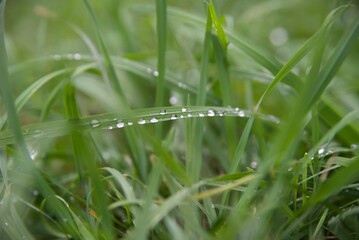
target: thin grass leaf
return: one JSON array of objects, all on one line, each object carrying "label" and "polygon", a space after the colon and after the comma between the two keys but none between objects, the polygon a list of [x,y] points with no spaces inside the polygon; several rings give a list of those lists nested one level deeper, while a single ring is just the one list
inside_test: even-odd
[{"label": "thin grass leaf", "polygon": [[[187,163],[187,172],[192,182],[198,182],[202,164],[202,152],[203,130],[203,121],[199,119],[193,120],[192,130],[187,129],[186,135],[187,137],[187,149],[186,153],[188,156],[186,157]],[[200,81],[199,86],[197,92],[196,105],[205,105],[206,99],[206,89],[208,74],[208,68],[209,56],[211,40],[211,31],[212,21],[207,5],[206,9],[207,15],[207,22],[204,40],[203,55],[201,60]]]},{"label": "thin grass leaf", "polygon": [[76,213],[72,211],[69,205],[64,199],[59,196],[54,196],[62,202],[67,209],[71,216],[74,220],[76,224],[78,229],[78,233],[79,233],[81,238],[84,239],[94,240],[97,238],[91,233],[90,229],[87,228],[82,219],[80,219]]},{"label": "thin grass leaf", "polygon": [[[77,169],[84,194],[84,199],[89,198],[90,190],[86,183],[83,171],[87,171],[92,184],[91,196],[92,196],[91,202],[93,202],[94,208],[97,210],[96,215],[100,216],[101,220],[101,224],[99,226],[100,231],[105,237],[110,239],[113,238],[112,221],[111,217],[108,210],[108,199],[104,196],[100,196],[106,192],[101,180],[101,176],[96,165],[96,157],[90,149],[89,146],[88,141],[84,135],[80,132],[75,131],[71,133],[72,143],[76,164]],[[67,111],[67,115],[70,121],[76,120],[80,118],[80,114],[78,109],[76,100],[75,95],[75,90],[71,83],[65,88],[65,106]],[[87,156],[92,156],[90,158]]]},{"label": "thin grass leaf", "polygon": [[[6,50],[5,50],[3,25],[5,1],[0,3],[0,75],[2,76],[0,79],[0,90],[8,115],[9,122],[14,136],[15,141],[19,146],[22,157],[19,159],[24,168],[25,173],[33,176],[38,187],[45,198],[49,196],[54,196],[53,191],[48,184],[39,173],[36,168],[28,152],[25,141],[23,136],[19,119],[17,113],[15,103],[13,99],[11,87],[10,86],[7,68]],[[60,220],[64,227],[75,236],[73,224],[72,222],[64,222],[63,219],[66,218],[66,213],[64,216],[64,209],[58,201],[50,201],[50,206],[54,209],[59,210],[55,213],[58,214]]]},{"label": "thin grass leaf", "polygon": [[122,103],[123,107],[128,107],[127,101],[125,99],[115,70],[106,46],[105,43],[103,36],[100,30],[100,27],[97,21],[96,17],[90,4],[87,0],[83,0],[83,2],[89,14],[95,28],[96,35],[97,35],[100,46],[101,52],[103,56],[106,69],[106,74],[107,72],[110,82],[110,84],[113,89],[113,90],[118,96]]},{"label": "thin grass leaf", "polygon": [[201,192],[197,194],[191,196],[192,199],[197,200],[201,200],[205,198],[211,197],[218,194],[232,189],[240,185],[245,184],[249,182],[254,180],[256,177],[256,175],[254,174],[249,174],[251,175],[247,175],[234,181],[223,185],[219,187],[204,191]]},{"label": "thin grass leaf", "polygon": [[[219,82],[220,82],[222,103],[225,106],[231,106],[234,104],[233,97],[232,89],[230,79],[228,68],[227,58],[225,50],[219,44],[217,38],[212,38],[213,46],[215,54],[218,72]],[[225,119],[225,130],[227,138],[227,142],[229,149],[229,156],[233,156],[235,150],[235,146],[237,141],[236,136],[237,130],[234,121],[231,119]]]},{"label": "thin grass leaf", "polygon": [[324,222],[327,216],[329,210],[327,209],[329,208],[326,208],[323,213],[316,227],[312,237],[311,239],[317,239],[321,229],[322,229]]},{"label": "thin grass leaf", "polygon": [[153,202],[155,197],[157,196],[161,180],[161,177],[163,173],[164,167],[163,163],[160,161],[156,161],[152,169],[151,173],[149,177],[149,181],[147,191],[144,197],[144,203],[141,210],[136,213],[134,225],[137,226],[141,226],[134,229],[134,231],[129,234],[129,239],[143,240],[147,239],[148,233],[150,227],[148,224],[151,218],[150,214],[153,207]]},{"label": "thin grass leaf", "polygon": [[[156,6],[157,40],[157,47],[158,51],[157,62],[157,73],[158,71],[156,90],[156,107],[163,106],[165,102],[165,92],[166,86],[165,87],[166,58],[166,39],[167,39],[166,35],[167,31],[166,32],[167,22],[167,0],[156,0]],[[162,125],[160,124],[157,128],[157,134],[160,138],[162,135]]]},{"label": "thin grass leaf", "polygon": [[[128,116],[121,116],[117,113],[111,113],[99,114],[87,117],[84,117],[78,120],[70,121],[63,120],[46,122],[24,125],[23,128],[24,138],[31,140],[37,140],[45,138],[51,138],[65,135],[74,130],[80,131],[89,130],[106,130],[126,128],[136,125],[153,124],[164,121],[171,121],[192,118],[227,117],[234,117],[247,118],[253,115],[250,111],[238,108],[190,106],[188,112],[183,112],[183,109],[188,109],[181,107],[151,108],[133,110]],[[0,131],[0,145],[5,145],[15,143],[15,139],[11,130]],[[256,114],[257,117],[262,120],[274,124],[278,124],[279,120],[275,117],[271,115],[260,114]]]},{"label": "thin grass leaf", "polygon": [[171,197],[167,199],[159,206],[152,209],[151,214],[150,220],[149,224],[151,228],[155,226],[173,209],[181,204],[182,204],[183,200],[190,196],[191,192],[197,189],[205,183],[201,181],[189,187],[184,188],[171,196]]},{"label": "thin grass leaf", "polygon": [[133,202],[138,202],[137,198],[136,198],[135,194],[131,185],[121,173],[117,170],[112,168],[107,167],[103,168],[103,169],[109,172],[120,185],[123,191],[126,198],[126,201]]},{"label": "thin grass leaf", "polygon": [[224,30],[221,23],[218,18],[216,12],[215,7],[213,3],[213,0],[210,0],[208,4],[208,7],[209,13],[211,16],[212,21],[216,32],[220,43],[222,47],[223,50],[226,51],[228,44],[228,42],[225,31]]}]

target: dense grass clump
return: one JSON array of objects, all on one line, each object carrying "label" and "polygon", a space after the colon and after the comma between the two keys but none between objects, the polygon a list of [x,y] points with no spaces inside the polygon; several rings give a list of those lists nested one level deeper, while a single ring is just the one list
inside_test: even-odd
[{"label": "dense grass clump", "polygon": [[282,0],[262,1],[129,1],[88,1],[10,1],[0,0],[0,227],[0,239],[292,239],[359,239],[359,68],[359,17],[357,1],[286,1]]}]

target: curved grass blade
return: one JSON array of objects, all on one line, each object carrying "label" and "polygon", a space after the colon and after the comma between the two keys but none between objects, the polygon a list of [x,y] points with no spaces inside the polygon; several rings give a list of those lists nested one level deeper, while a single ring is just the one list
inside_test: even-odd
[{"label": "curved grass blade", "polygon": [[[110,113],[100,114],[82,118],[79,120],[74,120],[70,121],[62,120],[31,124],[23,126],[23,133],[26,139],[36,139],[51,138],[65,135],[74,130],[106,130],[119,129],[130,126],[136,125],[155,124],[158,122],[167,121],[171,121],[190,118],[232,117],[248,118],[254,114],[250,111],[238,108],[220,107],[213,107],[191,106],[189,107],[178,107],[156,108],[139,109],[131,111],[128,115],[122,116],[117,113]],[[13,133],[8,129],[0,132],[0,145],[3,145],[15,143],[15,139]],[[256,117],[267,122],[277,124],[281,121],[272,115],[256,114]]]},{"label": "curved grass blade", "polygon": [[[0,90],[8,115],[9,121],[13,135],[14,143],[17,143],[20,149],[20,152],[22,156],[19,160],[23,167],[24,173],[34,177],[36,184],[38,185],[42,195],[45,197],[54,196],[53,190],[51,188],[45,180],[40,174],[36,168],[28,152],[18,116],[17,115],[16,107],[13,98],[8,76],[7,65],[6,52],[4,40],[4,33],[3,28],[4,24],[4,14],[5,0],[0,5],[0,75],[2,76],[0,79]],[[59,202],[55,200],[56,201],[50,201],[50,205],[52,208],[57,210],[56,214],[57,214],[61,222],[65,228],[76,236],[73,226],[73,222],[64,222],[63,219],[67,217],[63,213],[63,207]]]}]

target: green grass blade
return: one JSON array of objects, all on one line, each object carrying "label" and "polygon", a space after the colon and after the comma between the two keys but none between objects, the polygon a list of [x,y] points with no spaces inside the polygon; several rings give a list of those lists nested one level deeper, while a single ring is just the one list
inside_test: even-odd
[{"label": "green grass blade", "polygon": [[115,70],[108,51],[102,34],[94,12],[88,0],[83,0],[83,2],[89,14],[95,28],[96,34],[97,35],[100,46],[101,52],[104,59],[104,62],[106,69],[110,82],[110,84],[113,89],[113,90],[118,96],[122,104],[121,105],[126,108],[128,105],[121,88],[120,83]]},{"label": "green grass blade", "polygon": [[[77,169],[84,193],[84,199],[88,197],[90,192],[89,188],[86,184],[85,178],[83,172],[87,171],[92,184],[92,189],[91,194],[93,203],[93,207],[101,220],[101,223],[99,227],[100,231],[105,237],[109,239],[113,238],[112,221],[111,217],[107,208],[108,206],[108,200],[106,196],[101,196],[106,192],[102,182],[100,173],[96,164],[96,155],[90,149],[90,145],[88,139],[80,132],[75,131],[71,133],[72,143]],[[69,120],[76,120],[80,118],[80,114],[77,105],[75,94],[75,89],[70,83],[65,90],[65,106]],[[77,223],[79,221],[75,219]],[[93,156],[89,158],[88,156]]]},{"label": "green grass blade", "polygon": [[[203,121],[200,119],[194,119],[193,122],[193,126],[190,132],[187,129],[187,149],[186,153],[188,153],[187,162],[187,172],[191,179],[191,182],[197,182],[199,179],[202,163],[202,152],[203,130]],[[196,105],[201,106],[205,105],[206,101],[206,88],[208,76],[208,67],[209,57],[211,42],[211,33],[212,23],[211,16],[208,11],[208,6],[206,6],[207,14],[207,22],[204,40],[203,52],[201,61],[200,80],[199,86],[197,92]]]},{"label": "green grass blade", "polygon": [[[167,16],[167,9],[166,5],[167,5],[166,0],[156,0],[156,9],[157,31],[157,46],[158,50],[157,65],[157,73],[158,71],[156,90],[156,107],[164,106],[165,102],[165,93],[166,85],[165,87],[166,57],[166,42],[167,36],[166,38]],[[162,135],[162,124],[159,124],[157,128],[157,134],[160,138]]]},{"label": "green grass blade", "polygon": [[[221,96],[224,106],[231,106],[234,104],[233,97],[232,89],[228,70],[228,66],[226,53],[226,49],[222,48],[217,39],[213,37],[213,46],[215,54],[218,72],[218,74],[221,90]],[[227,138],[227,142],[229,149],[229,155],[232,157],[235,151],[235,146],[237,142],[236,136],[237,130],[233,119],[225,119],[225,131]]]},{"label": "green grass blade", "polygon": [[216,32],[220,43],[223,50],[226,51],[228,43],[227,37],[222,25],[217,16],[215,7],[213,1],[214,0],[210,0],[208,4],[208,7],[209,13],[211,16],[212,21]]}]

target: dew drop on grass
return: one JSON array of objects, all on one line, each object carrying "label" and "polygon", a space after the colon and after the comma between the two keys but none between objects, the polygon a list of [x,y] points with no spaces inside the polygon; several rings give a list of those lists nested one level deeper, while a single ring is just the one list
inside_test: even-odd
[{"label": "dew drop on grass", "polygon": [[153,72],[151,68],[146,68],[146,72],[150,74],[152,74],[152,72]]},{"label": "dew drop on grass", "polygon": [[184,112],[188,111],[187,110],[187,108],[186,107],[182,107],[181,111]]},{"label": "dew drop on grass", "polygon": [[54,60],[60,60],[61,58],[61,56],[57,54],[52,56]]},{"label": "dew drop on grass", "polygon": [[134,125],[132,124],[134,123],[130,121],[126,124],[128,124],[128,126]]},{"label": "dew drop on grass", "polygon": [[158,118],[154,117],[153,116],[150,120],[151,123],[155,123],[159,122]]},{"label": "dew drop on grass", "polygon": [[202,113],[199,113],[198,115],[199,117],[203,117],[206,116]]},{"label": "dew drop on grass", "polygon": [[256,161],[252,161],[250,165],[252,167],[250,168],[256,169],[258,164]]},{"label": "dew drop on grass", "polygon": [[153,71],[153,76],[158,77],[159,76],[159,72],[157,71]]},{"label": "dew drop on grass", "polygon": [[271,32],[269,38],[272,44],[272,45],[277,46],[281,46],[285,44],[288,40],[288,34],[287,30],[282,27],[276,27],[278,28],[274,28]]},{"label": "dew drop on grass", "polygon": [[224,113],[225,112],[221,111],[216,112],[219,114],[217,115],[221,117],[224,116]]},{"label": "dew drop on grass", "polygon": [[194,116],[190,113],[188,113],[187,117],[190,118]]},{"label": "dew drop on grass", "polygon": [[325,153],[325,149],[324,148],[320,148],[318,151],[319,158],[320,157],[324,157]]},{"label": "dew drop on grass", "polygon": [[8,226],[8,223],[6,222],[3,224],[6,226]]},{"label": "dew drop on grass", "polygon": [[116,127],[119,128],[123,128],[125,124],[124,123],[122,120],[118,120],[116,124]]},{"label": "dew drop on grass", "polygon": [[171,96],[169,99],[169,103],[172,105],[178,104],[177,103],[178,101],[176,97],[175,96]]},{"label": "dew drop on grass", "polygon": [[34,190],[33,193],[34,196],[36,196],[40,193],[36,190]]},{"label": "dew drop on grass", "polygon": [[351,144],[350,148],[351,146],[351,149],[355,150],[358,149],[358,145],[356,144]]},{"label": "dew drop on grass", "polygon": [[93,121],[92,119],[90,123],[91,127],[96,128],[100,126],[101,125],[99,121],[95,119],[93,119]]},{"label": "dew drop on grass", "polygon": [[215,111],[211,109],[209,109],[207,113],[207,117],[208,116],[212,117],[215,116]]},{"label": "dew drop on grass", "polygon": [[82,58],[81,54],[77,53],[76,52],[73,56],[74,60],[81,60]]},{"label": "dew drop on grass", "polygon": [[162,109],[162,111],[161,109],[159,114],[161,115],[165,115],[167,113],[166,109]]},{"label": "dew drop on grass", "polygon": [[241,110],[238,112],[238,116],[240,117],[244,117],[245,116],[245,112]]},{"label": "dew drop on grass", "polygon": [[142,125],[146,123],[146,120],[142,119],[140,119],[139,121],[138,119],[138,124]]},{"label": "dew drop on grass", "polygon": [[174,115],[171,115],[170,119],[172,120],[176,120],[177,119],[177,115],[173,114]]}]

